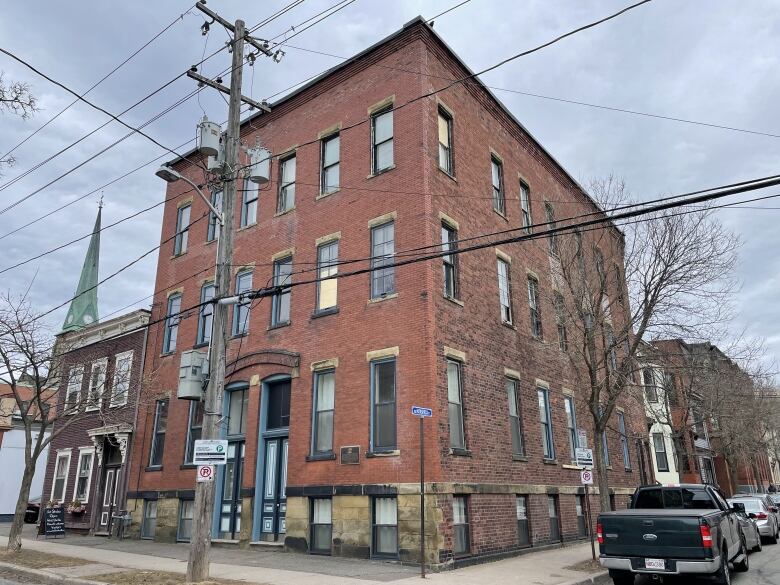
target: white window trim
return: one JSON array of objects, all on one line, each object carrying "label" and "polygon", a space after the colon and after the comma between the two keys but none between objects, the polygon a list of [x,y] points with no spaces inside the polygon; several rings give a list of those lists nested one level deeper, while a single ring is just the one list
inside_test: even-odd
[{"label": "white window trim", "polygon": [[79,450],[79,455],[77,461],[76,475],[75,479],[73,496],[76,497],[76,492],[78,485],[80,467],[82,455],[87,454],[91,455],[90,468],[85,491],[85,498],[78,500],[83,504],[87,504],[89,500],[95,459],[95,447],[81,447]]},{"label": "white window trim", "polygon": [[[110,405],[112,408],[126,405],[128,401],[128,397],[130,389],[130,384],[132,376],[133,358],[133,350],[128,350],[115,356]],[[129,356],[130,360],[128,370],[128,377],[127,381],[128,387],[125,393],[123,402],[116,401],[117,368],[119,362]]]},{"label": "white window trim", "polygon": [[[85,412],[98,411],[105,397],[106,377],[107,373],[108,357],[94,361],[91,365],[88,381],[87,398],[85,402]],[[93,372],[96,366],[102,366],[102,390],[98,393],[96,402],[93,404],[91,403],[92,393],[92,380]]]},{"label": "white window trim", "polygon": [[[83,384],[84,369],[85,369],[83,365],[71,367],[68,376],[65,397],[64,409],[70,416],[78,413],[79,409],[81,388]],[[76,398],[73,404],[72,410],[68,412],[69,397],[71,396],[70,387],[71,389],[71,383],[75,375],[78,375],[79,380],[75,394]]]},{"label": "white window trim", "polygon": [[[50,496],[50,501],[56,501],[63,504],[66,500],[70,465],[71,461],[72,449],[63,449],[57,451],[57,455],[55,461],[55,465]],[[54,492],[56,485],[56,472],[60,458],[64,458],[67,457],[68,462],[65,468],[65,473],[63,487],[62,499],[54,500]]]}]

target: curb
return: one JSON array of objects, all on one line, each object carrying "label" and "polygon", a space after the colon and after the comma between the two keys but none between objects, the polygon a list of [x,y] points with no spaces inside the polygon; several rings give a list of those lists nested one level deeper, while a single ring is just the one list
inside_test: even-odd
[{"label": "curb", "polygon": [[611,583],[611,579],[607,571],[596,573],[586,578],[580,580],[567,582],[561,585],[605,585]]},{"label": "curb", "polygon": [[45,585],[53,584],[60,585],[108,585],[103,582],[72,577],[68,577],[57,575],[48,571],[22,566],[4,562],[0,562],[0,567],[11,571],[29,576],[34,576],[40,578]]}]

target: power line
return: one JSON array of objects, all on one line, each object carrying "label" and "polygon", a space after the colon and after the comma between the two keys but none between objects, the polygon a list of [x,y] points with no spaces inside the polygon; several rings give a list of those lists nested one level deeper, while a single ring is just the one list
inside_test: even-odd
[{"label": "power line", "polygon": [[[135,51],[85,91],[83,95],[86,95],[99,86],[146,48],[180,21],[183,21],[184,16],[192,11],[192,6],[188,10],[178,16],[171,22]],[[25,138],[0,157],[0,159],[5,159],[17,149],[36,135],[68,110],[73,106],[79,102],[78,98],[66,106]]]},{"label": "power line", "polygon": [[[357,0],[342,0],[334,5],[301,23],[297,26],[299,26],[331,10],[332,11],[305,27],[298,30],[292,27],[295,32],[280,43],[275,43],[275,47],[279,47],[284,46],[287,41],[295,37],[337,13]],[[274,39],[284,35],[287,31],[278,35]],[[336,6],[339,6],[334,10],[332,9]]]},{"label": "power line", "polygon": [[426,22],[430,23],[434,20],[466,4],[472,0],[465,0],[439,13],[438,14],[427,19]]}]

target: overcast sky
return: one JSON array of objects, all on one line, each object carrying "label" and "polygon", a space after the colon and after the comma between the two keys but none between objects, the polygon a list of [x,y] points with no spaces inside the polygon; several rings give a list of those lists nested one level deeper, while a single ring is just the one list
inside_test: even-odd
[{"label": "overcast sky", "polygon": [[[776,0],[654,1],[619,18],[493,71],[483,81],[494,87],[780,134],[778,56],[780,52],[780,14]],[[611,174],[623,177],[634,194],[644,199],[778,173],[780,139],[600,110],[497,90],[496,94],[531,132],[579,180]],[[203,18],[186,0],[161,2],[46,2],[6,2],[0,25],[0,44],[76,91],[84,91],[185,11],[185,17],[89,95],[89,99],[116,115],[200,60],[204,51]],[[473,70],[479,70],[626,5],[615,0],[474,0],[436,20],[435,29]],[[738,271],[743,286],[733,330],[765,338],[773,355],[780,358],[780,305],[778,301],[780,200],[754,204],[766,209],[728,209],[718,216],[744,240]],[[428,18],[456,4],[457,0],[358,0],[289,42],[293,45],[348,57],[388,35],[419,14]],[[37,217],[96,188],[166,152],[137,134],[0,217],[0,236]],[[20,294],[35,280],[29,298],[42,311],[72,297],[87,246],[86,240],[0,275],[0,287]],[[0,270],[92,230],[99,193],[1,241]],[[106,116],[80,103],[15,151],[17,166],[5,170],[0,186],[106,121]],[[12,147],[70,102],[73,97],[0,54],[0,66],[8,80],[29,81],[42,109],[29,121],[0,113],[0,155]],[[160,243],[161,206],[102,234],[100,277],[106,276]],[[280,65],[264,59],[245,75],[245,92],[260,100],[338,63],[336,59],[289,48]],[[0,208],[35,190],[124,135],[128,130],[115,122],[0,193]],[[104,226],[162,200],[166,191],[152,164],[105,189]],[[172,111],[144,130],[166,146],[177,147],[194,136],[195,124],[204,112],[217,122],[226,119],[226,104],[210,89]],[[99,288],[101,317],[136,301],[136,307],[147,307],[152,293],[157,252]],[[184,77],[123,117],[128,124],[138,126],[191,91],[195,84]],[[231,20],[242,17],[251,27],[287,3],[212,0],[208,5]],[[272,38],[332,5],[337,0],[308,0],[254,34]],[[213,25],[205,50],[210,53],[227,41],[225,30]],[[225,51],[205,64],[205,74],[217,74],[229,65]],[[58,331],[68,307],[54,313],[50,323]]]}]

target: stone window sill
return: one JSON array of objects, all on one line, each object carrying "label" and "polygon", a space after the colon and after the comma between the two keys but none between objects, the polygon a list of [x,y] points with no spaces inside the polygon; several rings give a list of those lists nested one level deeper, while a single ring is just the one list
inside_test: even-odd
[{"label": "stone window sill", "polygon": [[461,307],[464,307],[464,303],[463,301],[447,295],[446,294],[442,297],[449,301]]},{"label": "stone window sill", "polygon": [[254,222],[240,227],[235,231],[239,232],[247,230],[258,225],[257,222]]},{"label": "stone window sill", "polygon": [[557,459],[543,459],[543,464],[548,465],[553,465],[557,466],[559,463]]},{"label": "stone window sill", "polygon": [[270,331],[280,329],[287,327],[291,325],[291,321],[287,321],[287,322],[271,325],[268,326],[267,331]]},{"label": "stone window sill", "polygon": [[202,347],[207,347],[209,346],[209,342],[201,342],[203,343],[198,343],[194,345],[193,344],[193,349],[204,348]]},{"label": "stone window sill", "polygon": [[288,214],[294,211],[297,208],[294,206],[290,208],[283,211],[276,212],[273,217],[280,217]]},{"label": "stone window sill", "polygon": [[453,174],[449,172],[443,168],[441,166],[437,165],[438,170],[442,173],[447,177],[457,183],[458,181],[454,174]]},{"label": "stone window sill", "polygon": [[185,251],[178,254],[174,254],[170,256],[170,260],[174,260],[182,257],[186,255],[187,253],[187,251]]},{"label": "stone window sill", "polygon": [[316,311],[311,315],[311,319],[315,319],[323,317],[330,315],[339,314],[339,307],[331,307],[329,308],[318,311]]},{"label": "stone window sill", "polygon": [[373,172],[369,174],[366,178],[367,179],[371,179],[377,177],[397,168],[396,167],[395,163],[390,166]]},{"label": "stone window sill", "polygon": [[197,466],[195,464],[191,463],[185,463],[180,465],[180,469],[182,470],[191,469],[195,469]]},{"label": "stone window sill", "polygon": [[340,192],[341,188],[340,187],[332,191],[330,191],[326,193],[321,193],[315,197],[315,201],[319,200],[324,199],[332,195],[334,195]]},{"label": "stone window sill", "polygon": [[523,455],[516,454],[512,454],[512,459],[513,461],[526,462],[528,461],[528,457]]},{"label": "stone window sill", "polygon": [[512,323],[504,321],[502,321],[502,325],[515,331],[517,331],[517,326]]},{"label": "stone window sill", "polygon": [[509,221],[508,218],[505,213],[502,212],[495,208],[493,208],[493,212],[507,222]]},{"label": "stone window sill", "polygon": [[399,448],[394,450],[384,451],[370,452],[372,451],[366,452],[365,457],[368,458],[394,457],[400,456],[400,452]]},{"label": "stone window sill", "polygon": [[159,466],[148,466],[143,470],[146,472],[158,472],[163,470],[163,466],[161,465]]},{"label": "stone window sill", "polygon": [[472,455],[471,451],[467,449],[459,448],[450,448],[449,452],[450,454],[451,455],[456,456],[471,457]]},{"label": "stone window sill", "polygon": [[304,459],[308,462],[319,461],[325,461],[336,460],[337,458],[336,454],[332,452],[328,453],[316,454],[307,455]]},{"label": "stone window sill", "polygon": [[563,464],[561,467],[564,469],[577,470],[581,470],[581,468],[574,464]]},{"label": "stone window sill", "polygon": [[368,300],[367,305],[369,305],[379,303],[388,300],[396,298],[399,296],[399,293],[395,293],[389,294],[382,297],[372,298]]}]

